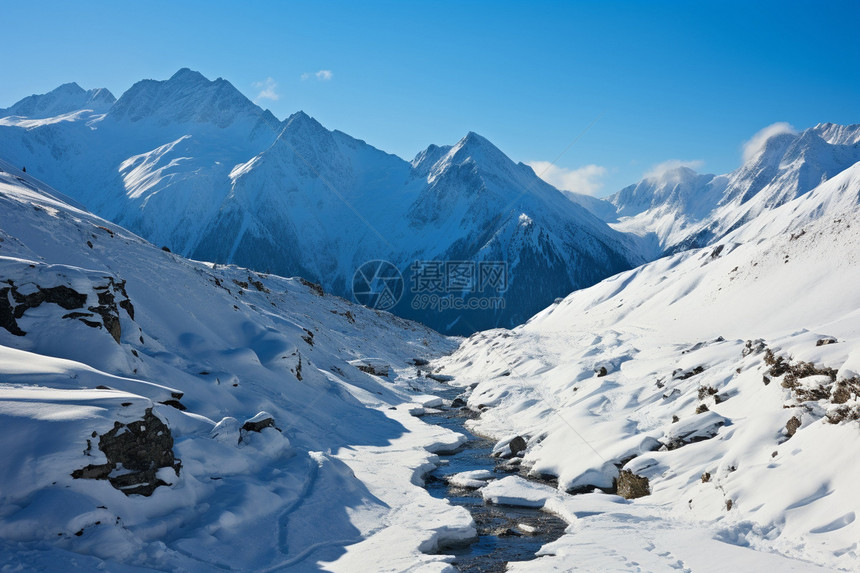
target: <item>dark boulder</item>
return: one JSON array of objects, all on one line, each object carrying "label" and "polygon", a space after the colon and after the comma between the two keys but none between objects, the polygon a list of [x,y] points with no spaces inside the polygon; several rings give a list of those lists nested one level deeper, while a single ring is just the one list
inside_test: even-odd
[{"label": "dark boulder", "polygon": [[521,436],[517,436],[513,438],[509,444],[509,447],[512,455],[515,456],[524,451],[527,447],[527,443],[525,439]]},{"label": "dark boulder", "polygon": [[261,413],[256,416],[244,422],[244,423],[241,429],[245,431],[259,432],[263,429],[269,427],[276,428],[273,417],[265,413]]}]

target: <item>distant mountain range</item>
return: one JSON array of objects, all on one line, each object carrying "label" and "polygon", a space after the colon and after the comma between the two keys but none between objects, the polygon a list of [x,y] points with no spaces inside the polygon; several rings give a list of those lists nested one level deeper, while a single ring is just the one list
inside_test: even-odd
[{"label": "distant mountain range", "polygon": [[[64,191],[96,213],[130,229],[149,240],[191,258],[240,265],[288,276],[300,275],[350,299],[355,271],[368,260],[391,261],[404,276],[404,294],[392,312],[420,320],[443,332],[465,334],[481,329],[519,324],[557,298],[648,260],[637,238],[620,233],[537,177],[529,166],[515,163],[480,135],[471,132],[453,146],[429,146],[410,163],[338,131],[330,131],[301,111],[282,122],[250,101],[224,79],[211,80],[185,68],[166,81],[141,80],[115,101],[107,90],[84,91],[72,83],[42,96],[29,96],[0,115],[0,155]],[[482,264],[504,274],[488,288],[480,273]],[[427,281],[426,273],[460,273]],[[415,261],[434,261],[416,267]]]},{"label": "distant mountain range", "polygon": [[625,188],[601,201],[592,200],[582,204],[617,230],[651,238],[662,252],[674,252],[710,245],[753,219],[811,191],[823,182],[831,179],[860,161],[860,124],[843,126],[830,123],[823,123],[798,133],[778,133],[766,139],[736,171],[722,175],[699,174],[686,167],[678,167]]}]

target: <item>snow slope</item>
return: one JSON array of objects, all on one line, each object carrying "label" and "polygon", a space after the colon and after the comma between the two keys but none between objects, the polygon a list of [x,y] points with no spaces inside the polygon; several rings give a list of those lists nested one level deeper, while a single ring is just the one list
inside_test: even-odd
[{"label": "snow slope", "polygon": [[[860,290],[860,163],[856,163],[811,190],[755,218],[712,246],[682,252],[615,276],[564,298],[516,329],[475,333],[451,356],[439,361],[459,385],[477,384],[468,397],[468,406],[482,413],[469,428],[499,440],[499,452],[513,436],[525,436],[527,445],[521,464],[529,474],[557,481],[557,489],[579,494],[560,496],[510,480],[489,483],[485,497],[541,505],[571,521],[569,533],[543,550],[547,556],[515,570],[619,570],[676,568],[697,571],[748,570],[772,567],[781,570],[856,570],[860,561],[856,515],[859,466],[852,461],[860,443]],[[622,469],[648,479],[651,494],[631,501],[593,490],[613,492]]]},{"label": "snow slope", "polygon": [[[470,132],[454,146],[431,146],[409,163],[338,131],[330,131],[301,111],[281,122],[248,100],[223,78],[211,81],[185,68],[166,81],[143,80],[134,85],[101,115],[73,112],[47,119],[8,118],[0,120],[0,155],[80,201],[92,211],[178,253],[196,259],[235,264],[284,275],[302,274],[339,295],[350,296],[354,272],[365,262],[378,259],[392,261],[404,275],[408,294],[393,311],[447,332],[469,333],[481,328],[518,324],[560,296],[645,261],[649,257],[637,240],[617,232],[538,178],[529,167],[513,162],[483,137]],[[508,264],[509,288],[503,309],[430,309],[413,307],[411,266],[415,260],[504,261]],[[456,298],[462,307],[486,295],[478,286],[441,293],[448,301]],[[11,109],[30,108],[22,102]]]},{"label": "snow slope", "polygon": [[[453,342],[418,324],[348,303],[301,279],[286,279],[237,267],[194,262],[155,247],[122,228],[90,214],[35,179],[0,160],[0,443],[5,457],[0,472],[0,568],[14,570],[206,571],[211,570],[348,571],[378,569],[381,554],[388,571],[446,571],[448,557],[428,554],[441,545],[475,535],[469,512],[432,497],[421,486],[421,475],[433,467],[434,451],[452,449],[465,439],[459,434],[423,423],[410,414],[421,410],[435,382],[417,375],[411,357],[429,358],[453,348]],[[367,365],[391,365],[388,377],[371,374]]]}]

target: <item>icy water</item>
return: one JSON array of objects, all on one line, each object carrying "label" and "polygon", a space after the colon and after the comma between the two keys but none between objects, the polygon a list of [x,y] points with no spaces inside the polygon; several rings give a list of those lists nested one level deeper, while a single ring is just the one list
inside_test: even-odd
[{"label": "icy water", "polygon": [[[491,470],[500,478],[510,474],[496,467],[498,459],[490,456],[494,442],[473,435],[464,426],[469,413],[458,409],[444,409],[443,413],[423,415],[423,421],[446,427],[466,435],[470,440],[454,454],[439,456],[445,463],[426,476],[426,489],[435,497],[448,499],[451,503],[462,506],[470,511],[476,524],[479,537],[469,545],[445,548],[441,552],[455,557],[452,564],[460,571],[471,573],[488,573],[505,571],[508,561],[524,561],[536,558],[535,554],[543,545],[559,538],[563,533],[567,524],[560,518],[534,508],[520,508],[485,504],[480,494],[475,490],[450,486],[445,482],[444,476],[466,471],[479,470]],[[452,389],[437,394],[449,401],[461,393],[462,389]],[[536,532],[529,534],[522,528],[522,524],[535,528]]]}]

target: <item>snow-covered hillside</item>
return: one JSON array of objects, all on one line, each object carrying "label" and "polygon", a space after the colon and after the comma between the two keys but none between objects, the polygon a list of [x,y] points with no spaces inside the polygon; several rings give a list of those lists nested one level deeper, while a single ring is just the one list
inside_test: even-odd
[{"label": "snow-covered hillside", "polygon": [[420,325],[347,302],[302,279],[285,279],[236,267],[193,262],[149,244],[133,234],[75,206],[74,202],[5,162],[0,162],[0,439],[4,461],[0,469],[0,568],[6,570],[111,571],[308,570],[358,571],[374,569],[382,554],[390,571],[444,571],[450,558],[424,554],[445,543],[474,536],[474,525],[467,511],[430,496],[420,485],[420,475],[432,467],[433,451],[451,449],[464,440],[460,434],[422,423],[410,414],[439,400],[424,393],[435,382],[416,374],[411,358],[429,358],[452,349],[455,343]]},{"label": "snow-covered hillside", "polygon": [[[483,137],[471,132],[454,146],[431,146],[409,163],[338,131],[330,131],[301,111],[282,122],[247,99],[224,79],[210,80],[185,68],[166,81],[143,80],[132,87],[101,115],[68,112],[60,118],[33,120],[17,116],[0,120],[0,155],[80,201],[92,211],[178,253],[197,259],[234,264],[284,275],[301,274],[339,295],[350,296],[354,273],[365,262],[379,259],[393,262],[405,277],[407,294],[392,311],[400,315],[418,319],[444,332],[469,333],[481,328],[516,325],[559,297],[648,259],[638,240],[613,230],[586,209],[567,201],[560,192],[537,177],[529,167],[513,162]],[[502,305],[469,309],[470,300],[487,296],[480,285],[425,293],[460,302],[456,311],[450,302],[429,308],[413,303],[413,262],[434,261],[506,262],[508,292]],[[22,102],[12,107],[19,115],[34,106]]]},{"label": "snow-covered hillside", "polygon": [[[459,385],[477,384],[468,397],[469,407],[482,413],[470,427],[500,440],[496,450],[505,455],[514,436],[525,437],[521,466],[528,474],[548,479],[573,497],[511,477],[486,485],[485,499],[544,506],[572,522],[568,534],[543,550],[546,556],[514,570],[567,570],[572,562],[585,570],[820,570],[857,570],[859,564],[856,484],[860,478],[860,467],[854,461],[860,438],[860,165],[855,163],[809,191],[737,228],[713,245],[668,256],[574,293],[516,329],[475,333],[451,356],[439,361]],[[622,492],[635,500],[590,491]],[[829,130],[819,127],[814,134],[823,138]]]},{"label": "snow-covered hillside", "polygon": [[[744,164],[732,173],[717,176],[697,173],[687,167],[680,166],[649,177],[610,196],[603,202],[584,204],[593,212],[612,224],[615,229],[643,236],[651,236],[663,251],[673,252],[714,244],[739,227],[757,217],[809,192],[823,181],[833,178],[860,160],[860,125],[840,125],[824,123],[797,133],[778,130],[748,149]],[[607,212],[607,201],[614,208]]]}]

